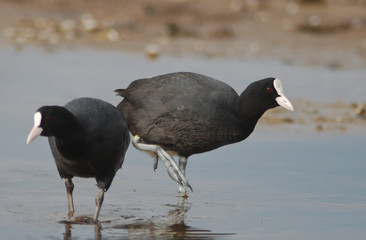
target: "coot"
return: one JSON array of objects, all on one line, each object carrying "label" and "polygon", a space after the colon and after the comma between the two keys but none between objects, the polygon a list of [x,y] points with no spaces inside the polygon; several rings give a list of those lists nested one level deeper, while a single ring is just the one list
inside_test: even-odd
[{"label": "coot", "polygon": [[[171,162],[166,166],[175,169],[168,172],[177,174],[179,179],[184,178],[187,158],[193,154],[206,152],[222,146],[244,140],[252,133],[257,122],[266,110],[279,106],[292,111],[294,110],[292,104],[284,95],[280,80],[275,78],[268,78],[251,83],[240,96],[228,85],[218,80],[195,73],[183,72],[179,72],[138,80],[131,83],[127,89],[118,89],[114,91],[125,98],[117,107],[125,117],[130,131],[135,136],[132,141],[135,147],[146,151],[155,152],[164,150],[164,156],[168,155],[166,151],[170,151],[179,155],[179,169],[172,157],[163,160]],[[185,187],[179,186],[179,193],[186,193]]]},{"label": "coot", "polygon": [[96,209],[93,220],[97,222],[104,197],[104,192],[108,190],[117,171],[122,165],[127,148],[129,144],[130,138],[127,125],[121,113],[112,105],[101,100],[92,98],[79,98],[71,101],[63,107],[59,106],[44,106],[38,109],[34,116],[34,126],[27,139],[27,145],[39,135],[48,137],[51,150],[59,173],[61,178],[65,178],[65,184],[67,193],[69,210],[68,214],[69,220],[73,220],[74,209],[72,193],[74,186],[72,177],[95,178],[99,189],[96,199]]}]

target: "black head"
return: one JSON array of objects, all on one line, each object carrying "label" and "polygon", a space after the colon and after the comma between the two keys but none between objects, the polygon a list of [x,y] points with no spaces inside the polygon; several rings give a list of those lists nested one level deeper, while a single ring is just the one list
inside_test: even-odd
[{"label": "black head", "polygon": [[27,144],[34,140],[38,135],[45,136],[58,136],[62,135],[78,126],[78,124],[75,118],[68,110],[63,107],[57,106],[43,106],[37,110],[37,111],[34,115],[34,125],[29,135],[27,140]]},{"label": "black head", "polygon": [[279,106],[281,106],[288,110],[293,111],[294,109],[291,103],[285,96],[283,92],[282,84],[279,79],[275,78],[267,78],[251,83],[244,92],[248,95],[249,98],[255,99],[256,105],[261,108],[265,110]]}]

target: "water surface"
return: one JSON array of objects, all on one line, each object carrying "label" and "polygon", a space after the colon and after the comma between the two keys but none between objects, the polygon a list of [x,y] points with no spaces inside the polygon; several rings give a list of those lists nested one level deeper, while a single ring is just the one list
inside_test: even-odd
[{"label": "water surface", "polygon": [[[191,156],[187,166],[187,177],[194,189],[187,201],[183,202],[177,197],[177,185],[169,178],[163,165],[159,165],[157,172],[153,172],[153,159],[130,146],[122,170],[118,172],[110,189],[106,194],[100,217],[101,225],[64,224],[59,222],[67,218],[67,200],[63,181],[59,177],[45,138],[40,138],[28,145],[24,143],[33,123],[33,115],[38,106],[54,104],[63,105],[73,98],[85,96],[97,97],[116,105],[121,99],[113,93],[113,89],[126,87],[132,80],[175,71],[190,71],[202,73],[223,80],[240,92],[252,81],[271,76],[279,77],[282,81],[288,98],[318,101],[341,101],[350,102],[363,100],[365,70],[337,70],[291,65],[269,60],[217,59],[199,59],[164,57],[155,62],[150,62],[143,56],[118,52],[87,50],[77,50],[46,52],[36,49],[17,51],[5,48],[0,50],[1,87],[0,92],[0,123],[1,127],[0,146],[0,172],[2,179],[0,186],[0,230],[2,238],[12,239],[170,239],[174,236],[178,239],[342,239],[348,238],[361,239],[366,235],[366,192],[365,133],[361,131],[356,134],[319,133],[306,131],[286,131],[286,127],[278,128],[258,125],[256,130],[246,141],[221,148],[208,153]],[[74,198],[77,216],[84,215],[92,216],[95,208],[94,201],[97,191],[94,179],[75,179]]]}]

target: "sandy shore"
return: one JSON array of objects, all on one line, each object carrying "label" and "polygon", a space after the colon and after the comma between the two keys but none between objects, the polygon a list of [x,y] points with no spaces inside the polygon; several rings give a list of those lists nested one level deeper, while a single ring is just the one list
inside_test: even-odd
[{"label": "sandy shore", "polygon": [[118,0],[98,1],[46,0],[26,0],[20,1],[0,0],[0,27],[2,31],[2,45],[11,44],[20,47],[28,45],[39,45],[52,48],[81,44],[124,51],[134,51],[146,53],[153,57],[162,54],[171,54],[178,55],[191,54],[208,57],[240,57],[267,56],[291,63],[326,66],[334,68],[351,67],[364,67],[366,63],[366,0],[351,1],[331,0],[326,1],[252,0],[156,0],[122,1]]}]

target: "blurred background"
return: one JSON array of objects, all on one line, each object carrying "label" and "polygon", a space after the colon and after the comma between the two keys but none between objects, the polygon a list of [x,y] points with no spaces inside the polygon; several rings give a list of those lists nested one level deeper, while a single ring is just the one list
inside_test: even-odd
[{"label": "blurred background", "polygon": [[83,44],[123,51],[134,51],[146,53],[153,57],[163,54],[195,54],[208,57],[227,56],[271,56],[286,62],[326,66],[334,68],[347,67],[366,67],[366,0],[219,0],[140,0],[136,1],[120,0],[0,0],[0,25],[2,32],[1,45],[12,44],[19,48],[29,45],[41,46],[53,49],[73,46]]}]

